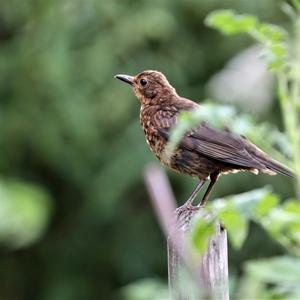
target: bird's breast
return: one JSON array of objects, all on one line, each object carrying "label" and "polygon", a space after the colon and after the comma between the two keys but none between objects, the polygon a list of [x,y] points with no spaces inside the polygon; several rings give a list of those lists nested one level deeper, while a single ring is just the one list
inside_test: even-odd
[{"label": "bird's breast", "polygon": [[166,141],[160,136],[157,129],[158,129],[157,123],[155,119],[155,112],[150,110],[150,109],[145,110],[141,109],[140,118],[140,122],[144,131],[145,137],[146,137],[146,141],[150,148],[153,153],[164,163],[163,160],[163,153],[166,145]]},{"label": "bird's breast", "polygon": [[150,148],[159,159],[161,159],[166,143],[166,142],[158,133],[157,129],[152,126],[150,125],[152,124],[145,122],[147,123],[142,123],[142,125],[146,139],[146,141]]}]

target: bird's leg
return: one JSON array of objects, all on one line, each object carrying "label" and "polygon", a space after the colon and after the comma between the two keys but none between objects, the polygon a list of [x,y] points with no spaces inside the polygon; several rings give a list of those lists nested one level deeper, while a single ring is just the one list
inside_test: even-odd
[{"label": "bird's leg", "polygon": [[204,184],[205,182],[205,180],[201,179],[200,180],[190,196],[186,202],[181,206],[176,209],[176,213],[180,213],[185,210],[188,209],[193,209],[192,203],[195,198]]},{"label": "bird's leg", "polygon": [[214,173],[210,175],[210,182],[208,187],[201,201],[198,205],[197,207],[204,207],[208,200],[208,199],[213,187],[217,181],[219,175],[218,173]]}]

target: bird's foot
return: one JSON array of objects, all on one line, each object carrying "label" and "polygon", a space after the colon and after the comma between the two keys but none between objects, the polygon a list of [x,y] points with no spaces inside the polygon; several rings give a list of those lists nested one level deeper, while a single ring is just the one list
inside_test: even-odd
[{"label": "bird's foot", "polygon": [[180,228],[184,228],[190,224],[191,219],[193,216],[199,209],[197,206],[193,206],[191,203],[187,203],[179,207],[175,210],[176,220],[177,218],[177,224],[178,224]]},{"label": "bird's foot", "polygon": [[193,206],[193,205],[189,203],[185,203],[185,204],[179,207],[175,210],[175,214],[180,215],[183,213],[192,212],[197,210],[201,207],[195,206]]}]

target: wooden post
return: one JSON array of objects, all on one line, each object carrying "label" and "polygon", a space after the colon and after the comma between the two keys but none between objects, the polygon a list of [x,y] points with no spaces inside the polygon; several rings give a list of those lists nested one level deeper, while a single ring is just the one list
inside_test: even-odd
[{"label": "wooden post", "polygon": [[[227,236],[226,231],[220,224],[216,224],[216,233],[210,240],[207,251],[202,257],[198,257],[196,261],[194,256],[189,247],[187,239],[188,233],[193,219],[201,210],[187,211],[179,217],[174,214],[174,210],[176,203],[170,185],[166,176],[162,169],[156,166],[148,166],[145,171],[145,181],[155,210],[163,230],[168,238],[168,279],[170,292],[172,299],[180,300],[201,299],[212,299],[225,300],[229,299],[228,282],[228,266],[227,243]],[[202,210],[201,216],[206,217]]]},{"label": "wooden post", "polygon": [[[185,216],[179,218],[175,232],[175,236],[170,235],[168,239],[168,270],[170,291],[173,299],[216,299],[225,300],[229,299],[228,282],[228,266],[227,243],[227,236],[226,231],[218,222],[216,225],[216,233],[210,240],[207,250],[202,257],[193,257],[188,244],[187,238],[193,219],[200,211],[187,211]],[[200,216],[206,218],[206,213],[202,211]],[[190,284],[182,284],[182,282],[186,282],[187,280],[193,282]],[[181,271],[186,269],[188,271]]]}]

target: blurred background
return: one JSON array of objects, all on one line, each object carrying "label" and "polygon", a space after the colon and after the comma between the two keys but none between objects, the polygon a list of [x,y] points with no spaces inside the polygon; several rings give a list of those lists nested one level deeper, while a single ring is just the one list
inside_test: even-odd
[{"label": "blurred background", "polygon": [[[232,8],[241,13],[255,14],[262,20],[286,26],[287,20],[281,9],[282,1],[266,0],[189,0],[185,1],[159,0],[148,1],[126,0],[119,1],[83,0],[1,0],[0,5],[0,258],[0,299],[64,299],[152,299],[154,291],[164,299],[167,273],[166,243],[150,203],[143,180],[144,166],[156,161],[146,144],[139,122],[139,104],[130,88],[112,77],[119,73],[134,75],[145,69],[156,69],[163,72],[181,95],[199,102],[209,97],[218,103],[231,103],[241,112],[253,114],[258,121],[267,121],[282,129],[279,107],[273,89],[273,81],[259,57],[260,49],[244,36],[226,38],[202,24],[205,16],[214,9]],[[293,194],[292,184],[282,176],[273,177],[243,174],[221,177],[211,198],[243,192],[269,184],[285,199]],[[253,224],[250,236],[242,249],[238,252],[229,248],[230,270],[232,278],[238,278],[244,261],[252,258],[269,256],[281,253],[282,249],[271,241],[261,229]],[[180,205],[188,197],[196,182],[192,178],[168,172],[176,196]]]}]

